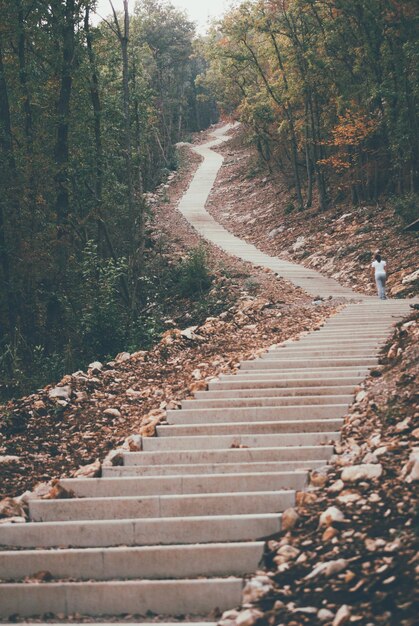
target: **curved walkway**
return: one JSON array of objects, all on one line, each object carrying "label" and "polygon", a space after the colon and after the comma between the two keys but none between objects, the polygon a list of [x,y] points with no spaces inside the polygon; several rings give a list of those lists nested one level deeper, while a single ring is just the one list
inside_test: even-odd
[{"label": "curved walkway", "polygon": [[[167,425],[157,426],[157,437],[138,438],[140,451],[121,451],[122,465],[103,464],[101,479],[61,479],[62,487],[73,492],[69,499],[48,500],[37,498],[29,500],[30,523],[0,524],[0,578],[9,582],[0,582],[0,618],[56,616],[57,622],[75,614],[92,617],[157,614],[168,616],[207,616],[217,608],[222,611],[240,605],[244,583],[258,568],[264,552],[264,539],[281,531],[281,512],[295,504],[296,493],[307,486],[309,470],[326,464],[331,455],[356,387],[378,362],[378,352],[397,318],[409,311],[409,301],[385,301],[355,295],[360,303],[350,304],[323,325],[320,330],[272,348],[255,360],[242,362],[238,374],[223,375],[211,382],[207,391],[196,392],[194,399],[182,401],[182,409],[167,411]],[[224,230],[205,210],[205,205],[223,158],[209,149],[224,140],[228,126],[218,130],[215,141],[194,149],[205,157],[179,207],[196,229],[227,252],[271,269],[313,294],[354,297],[355,293],[313,271],[270,257]],[[40,584],[40,574],[49,576]]]},{"label": "curved walkway", "polygon": [[214,131],[214,140],[197,147],[191,146],[194,151],[203,157],[203,161],[197,171],[187,191],[178,205],[178,209],[202,236],[218,246],[228,253],[259,266],[267,267],[283,278],[289,280],[313,296],[319,295],[325,298],[330,296],[351,298],[360,301],[370,300],[371,297],[356,293],[351,289],[343,286],[335,280],[324,276],[316,271],[291,262],[285,261],[268,255],[259,250],[255,246],[244,241],[231,233],[221,225],[206,211],[205,206],[208,198],[224,159],[221,155],[210,149],[218,146],[229,139],[228,132],[235,126],[228,124]]}]

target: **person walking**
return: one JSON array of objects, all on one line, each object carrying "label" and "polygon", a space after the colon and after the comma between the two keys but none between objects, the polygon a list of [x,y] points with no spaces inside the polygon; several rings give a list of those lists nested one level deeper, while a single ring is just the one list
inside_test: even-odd
[{"label": "person walking", "polygon": [[374,260],[371,267],[373,268],[375,280],[377,288],[379,298],[383,300],[387,300],[386,294],[385,287],[387,275],[387,265],[386,261],[382,259],[380,252],[377,250],[375,254]]}]

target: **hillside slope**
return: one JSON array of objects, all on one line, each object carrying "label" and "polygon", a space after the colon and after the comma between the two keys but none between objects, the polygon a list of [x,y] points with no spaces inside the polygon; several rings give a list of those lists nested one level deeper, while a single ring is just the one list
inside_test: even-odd
[{"label": "hillside slope", "polygon": [[247,240],[269,254],[292,260],[319,271],[364,294],[375,294],[375,286],[372,280],[370,267],[374,251],[379,248],[389,266],[388,293],[394,297],[406,297],[419,293],[419,274],[417,270],[418,248],[418,235],[403,230],[405,225],[389,204],[374,206],[355,207],[350,205],[333,206],[321,213],[314,202],[312,208],[300,212],[293,208],[290,191],[280,177],[272,175],[259,162],[255,149],[246,145],[243,127],[238,127],[232,134],[232,139],[217,150],[226,157],[215,187],[208,204],[208,209],[219,222],[236,235]]}]

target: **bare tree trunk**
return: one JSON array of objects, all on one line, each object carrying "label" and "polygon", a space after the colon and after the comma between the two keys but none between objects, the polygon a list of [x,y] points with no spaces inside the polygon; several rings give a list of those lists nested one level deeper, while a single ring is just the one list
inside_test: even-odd
[{"label": "bare tree trunk", "polygon": [[[0,30],[0,261],[2,270],[4,290],[7,300],[9,334],[13,337],[15,330],[17,317],[16,304],[16,299],[12,283],[11,263],[6,232],[7,221],[12,226],[17,217],[12,213],[17,210],[16,194],[17,176],[17,170],[13,150],[10,110],[7,86],[4,72],[2,39]],[[12,236],[17,239],[14,243],[18,245],[17,236],[17,229],[13,229]],[[8,209],[11,210],[12,216],[8,220]]]},{"label": "bare tree trunk", "polygon": [[69,170],[69,127],[70,105],[72,86],[72,72],[74,63],[75,45],[75,0],[67,0],[63,10],[61,29],[62,29],[62,57],[60,90],[57,108],[58,121],[55,148],[55,160],[57,168],[55,178],[57,191],[55,205],[57,225],[58,253],[58,267],[60,274],[64,270],[68,254],[66,247],[67,243],[65,239],[68,233],[69,201],[69,187],[68,182]]},{"label": "bare tree trunk", "polygon": [[90,97],[92,105],[94,118],[95,156],[96,167],[95,180],[95,198],[97,206],[98,247],[100,252],[103,253],[104,234],[103,230],[102,207],[103,179],[103,153],[101,123],[102,112],[100,99],[98,74],[97,73],[95,56],[93,48],[93,40],[89,22],[89,8],[87,5],[85,14],[84,27],[86,36],[86,40],[90,69]]}]

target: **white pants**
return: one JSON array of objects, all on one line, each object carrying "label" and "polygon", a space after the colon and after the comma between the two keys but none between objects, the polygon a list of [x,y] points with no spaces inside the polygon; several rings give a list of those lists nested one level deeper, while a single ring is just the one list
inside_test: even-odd
[{"label": "white pants", "polygon": [[375,274],[375,279],[379,298],[385,300],[386,298],[385,286],[386,280],[386,275],[385,273]]}]

